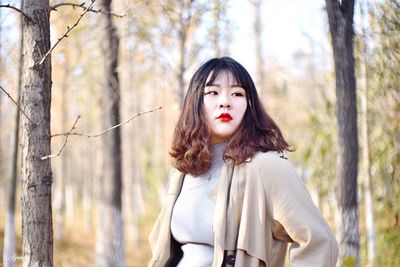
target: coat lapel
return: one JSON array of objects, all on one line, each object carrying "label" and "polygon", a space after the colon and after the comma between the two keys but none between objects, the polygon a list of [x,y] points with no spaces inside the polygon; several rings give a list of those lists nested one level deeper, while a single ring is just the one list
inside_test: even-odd
[{"label": "coat lapel", "polygon": [[227,205],[229,197],[229,190],[231,185],[232,179],[233,170],[234,168],[232,164],[227,164],[222,167],[220,180],[218,184],[218,190],[215,209],[214,218],[214,235],[215,233],[214,242],[214,256],[213,263],[212,267],[217,267],[221,266],[223,262],[225,243],[226,223]]},{"label": "coat lapel", "polygon": [[160,218],[156,228],[159,230],[152,235],[159,235],[154,237],[159,240],[156,243],[158,246],[155,253],[157,261],[157,266],[163,266],[168,261],[171,256],[171,234],[170,227],[173,208],[182,186],[184,174],[179,171],[175,169],[170,176],[169,184],[167,189],[167,193],[163,210],[161,212],[162,218]]}]

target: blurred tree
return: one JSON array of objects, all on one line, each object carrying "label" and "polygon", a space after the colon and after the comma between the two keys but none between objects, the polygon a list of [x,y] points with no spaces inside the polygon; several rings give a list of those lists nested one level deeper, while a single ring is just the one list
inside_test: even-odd
[{"label": "blurred tree", "polygon": [[359,5],[360,11],[360,17],[361,31],[359,48],[360,51],[358,59],[360,68],[359,91],[361,108],[360,113],[361,132],[360,137],[362,153],[360,176],[362,178],[363,186],[364,205],[366,230],[368,262],[369,266],[374,266],[376,255],[376,237],[374,207],[372,182],[370,172],[370,155],[369,132],[368,117],[369,113],[368,108],[368,95],[370,74],[368,45],[369,41],[365,24],[365,15],[364,6],[367,1],[360,1]]},{"label": "blurred tree", "polygon": [[[53,76],[58,80],[53,83],[53,104],[59,104],[60,101],[61,109],[59,113],[55,106],[52,106],[52,113],[61,114],[61,121],[57,118],[54,123],[64,131],[70,127],[68,124],[68,116],[71,105],[69,97],[71,74],[71,69],[70,54],[72,49],[70,44],[72,39],[64,39],[59,48],[53,55],[53,67],[52,65]],[[66,190],[68,182],[69,172],[69,163],[70,153],[69,149],[64,149],[62,155],[59,159],[59,164],[55,164],[55,167],[58,167],[59,171],[55,173],[54,178],[55,185],[54,206],[55,215],[54,218],[54,236],[55,240],[61,240],[64,235],[64,231],[66,215]],[[72,15],[76,14],[77,12],[68,8],[63,9],[61,14],[61,7],[60,10],[60,15],[53,22],[54,28],[58,35],[64,31]],[[79,38],[79,32],[75,31],[73,39]],[[57,16],[58,12],[53,15]]]},{"label": "blurred tree", "polygon": [[400,141],[400,72],[400,0],[386,0],[375,4],[375,8],[371,13],[371,33],[376,41],[373,46],[369,55],[371,75],[370,80],[370,98],[372,102],[370,106],[371,140],[371,174],[373,178],[377,205],[377,218],[379,225],[377,239],[378,250],[377,265],[382,266],[400,266],[400,260],[398,252],[400,246]]},{"label": "blurred tree", "polygon": [[[300,103],[293,105],[296,109],[305,111],[305,120],[297,119],[289,124],[297,129],[295,137],[292,137],[293,140],[302,139],[301,144],[299,141],[298,149],[294,155],[300,157],[299,161],[306,166],[302,176],[311,191],[315,190],[313,198],[319,208],[330,222],[334,221],[334,211],[335,205],[333,188],[335,187],[336,177],[335,164],[337,152],[336,139],[335,133],[337,128],[335,124],[335,101],[334,96],[329,91],[333,89],[328,85],[332,83],[331,72],[318,67],[317,61],[318,56],[313,48],[310,55],[298,53],[296,62],[303,63],[308,62],[305,71],[300,74],[300,88],[296,88],[296,91],[302,91],[301,96],[297,97],[298,101],[302,99],[305,103]],[[289,98],[287,95],[282,95],[280,103]],[[284,114],[293,113],[290,109]],[[300,137],[307,136],[307,138]]]},{"label": "blurred tree", "polygon": [[[61,170],[59,175],[56,180],[57,189],[55,205],[56,216],[55,219],[55,239],[60,240],[63,236],[64,231],[65,211],[65,196],[66,182],[68,175],[68,161],[69,151],[64,149],[61,159]],[[62,77],[61,86],[61,125],[62,129],[67,129],[68,113],[68,79],[70,71],[69,56],[68,49],[63,49],[65,59]]]},{"label": "blurred tree", "polygon": [[222,46],[223,44],[224,32],[223,24],[224,20],[226,17],[226,12],[228,1],[229,0],[213,0],[212,5],[213,3],[212,10],[212,26],[210,29],[210,33],[212,41],[212,48],[214,55],[214,57],[219,57],[223,55],[224,53]]},{"label": "blurred tree", "polygon": [[[5,226],[4,239],[3,262],[4,267],[10,267],[15,266],[15,262],[14,258],[15,252],[15,213],[16,191],[18,163],[19,138],[20,113],[17,109],[15,120],[14,141],[12,154],[11,167],[11,172],[10,179],[8,187],[8,192],[7,206]],[[20,16],[20,30],[21,28],[20,47],[19,61],[18,72],[18,83],[17,87],[18,96],[17,103],[20,104],[22,79],[23,61],[23,45],[24,43],[22,31],[23,23],[23,16]],[[21,10],[24,4],[24,0],[21,0]]]},{"label": "blurred tree", "polygon": [[166,18],[170,27],[173,31],[177,31],[178,51],[179,56],[177,72],[178,86],[178,94],[179,104],[182,106],[185,94],[185,79],[184,77],[189,64],[189,51],[196,53],[198,49],[192,44],[191,50],[189,49],[190,41],[194,39],[193,37],[195,32],[199,27],[203,14],[209,9],[206,3],[194,0],[185,0],[173,1],[169,0],[167,1],[163,1],[162,8],[162,13]]},{"label": "blurred tree", "polygon": [[220,45],[220,35],[221,37],[220,31],[220,27],[221,13],[223,9],[222,4],[220,0],[214,0],[213,3],[213,7],[212,11],[213,15],[213,26],[210,31],[211,35],[212,43],[214,54],[215,57],[220,57],[221,52]]},{"label": "blurred tree", "polygon": [[[124,187],[123,194],[123,203],[124,225],[126,230],[125,235],[126,239],[125,242],[127,247],[140,248],[140,230],[139,219],[141,214],[138,211],[142,209],[141,205],[134,200],[139,199],[142,201],[142,195],[137,193],[140,189],[140,183],[135,183],[135,181],[141,181],[143,177],[140,172],[141,168],[139,164],[140,146],[142,135],[138,132],[143,130],[143,127],[137,125],[133,128],[133,124],[131,127],[122,128],[122,140],[130,140],[122,147],[123,159],[123,183]],[[121,72],[120,78],[121,84],[121,107],[125,107],[121,112],[121,117],[127,117],[139,112],[138,107],[141,101],[138,101],[138,92],[139,90],[135,72],[138,67],[135,63],[135,55],[138,51],[137,45],[141,43],[140,41],[135,39],[135,31],[139,28],[144,28],[143,31],[149,30],[147,26],[137,25],[151,19],[151,25],[158,16],[151,13],[154,12],[153,6],[145,7],[139,5],[135,11],[141,14],[143,19],[137,21],[134,15],[129,13],[124,21],[121,38],[120,55],[120,68],[126,71]],[[152,38],[145,33],[146,38]],[[148,11],[151,15],[149,17]]]},{"label": "blurred tree", "polygon": [[[98,220],[98,224],[95,266],[124,266],[124,242],[121,195],[122,191],[122,171],[121,132],[119,127],[102,135],[103,147],[103,170],[101,186],[100,207]],[[105,12],[100,14],[100,26],[102,31],[101,40],[102,52],[104,56],[104,76],[102,92],[102,120],[104,130],[120,123],[120,97],[119,78],[117,69],[118,65],[119,38],[115,27],[112,20],[111,9],[111,0],[101,0],[101,9]]]},{"label": "blurred tree", "polygon": [[338,144],[339,152],[337,166],[337,176],[338,182],[337,193],[339,213],[340,218],[339,223],[339,245],[340,249],[339,262],[345,264],[353,264],[360,267],[359,244],[359,226],[357,194],[357,177],[358,155],[356,94],[353,47],[353,26],[354,0],[339,1],[337,0],[326,0],[326,3],[334,57],[336,82],[336,98],[337,96],[336,112],[338,127]]},{"label": "blurred tree", "polygon": [[373,67],[371,72],[375,74],[375,87],[372,98],[376,99],[374,109],[376,116],[373,121],[379,126],[379,135],[377,132],[373,148],[376,156],[374,158],[374,166],[378,169],[383,180],[384,195],[386,199],[386,204],[391,218],[389,221],[391,227],[399,227],[400,223],[400,154],[399,150],[400,146],[400,75],[399,71],[400,67],[400,1],[396,0],[385,0],[384,2],[377,5],[377,10],[375,16],[376,23],[375,27],[379,35],[379,39],[378,45],[373,53],[377,55],[376,60],[372,65]]},{"label": "blurred tree", "polygon": [[195,22],[200,20],[199,12],[195,8],[195,1],[191,0],[188,1],[184,0],[180,0],[179,13],[179,25],[178,31],[179,41],[179,67],[178,76],[179,92],[179,96],[181,107],[183,103],[185,92],[185,86],[184,77],[187,67],[188,62],[186,58],[187,54],[187,41],[190,36],[191,30],[195,29],[197,23]]},{"label": "blurred tree", "polygon": [[254,10],[254,29],[253,27],[254,35],[255,46],[256,60],[257,86],[260,96],[263,96],[265,89],[265,69],[264,71],[265,63],[263,50],[262,37],[262,8],[263,0],[248,0],[253,4]]},{"label": "blurred tree", "polygon": [[31,19],[24,18],[23,29],[23,55],[24,53],[22,88],[22,108],[30,119],[24,116],[22,118],[22,182],[23,256],[23,266],[53,266],[53,236],[51,200],[52,172],[49,158],[42,160],[41,156],[51,155],[50,144],[50,114],[51,92],[51,56],[47,57],[43,64],[37,64],[50,48],[50,31],[49,16],[50,8],[48,0],[26,0],[22,9]]}]

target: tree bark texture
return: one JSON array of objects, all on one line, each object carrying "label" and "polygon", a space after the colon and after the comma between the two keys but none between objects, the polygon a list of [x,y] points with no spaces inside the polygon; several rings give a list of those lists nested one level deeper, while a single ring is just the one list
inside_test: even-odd
[{"label": "tree bark texture", "polygon": [[344,0],[340,2],[336,0],[326,0],[326,3],[333,48],[336,82],[336,113],[338,125],[338,146],[337,177],[338,181],[337,196],[340,220],[339,231],[339,261],[347,263],[354,262],[356,267],[360,265],[359,250],[359,224],[357,194],[357,178],[358,156],[356,90],[354,67],[353,40],[353,24],[354,0]]},{"label": "tree bark texture", "polygon": [[42,161],[41,157],[51,154],[50,143],[50,126],[51,80],[51,60],[49,56],[42,65],[37,64],[50,48],[49,0],[25,0],[23,10],[32,20],[24,19],[23,30],[24,41],[23,45],[24,57],[23,66],[24,66],[22,86],[22,108],[32,122],[23,115],[21,123],[22,131],[22,217],[23,253],[23,266],[53,266],[53,240],[51,194],[52,174],[50,158]]},{"label": "tree bark texture", "polygon": [[[103,140],[103,171],[99,219],[98,238],[96,250],[96,266],[124,266],[124,244],[121,201],[122,186],[121,133],[120,128],[116,128],[102,136]],[[100,15],[102,38],[101,42],[104,58],[104,80],[102,94],[103,129],[105,129],[120,123],[120,113],[119,109],[120,101],[120,96],[119,79],[117,70],[118,64],[118,58],[119,40],[115,26],[113,24],[111,14],[111,0],[101,0],[101,7],[105,12]]]},{"label": "tree bark texture", "polygon": [[[19,132],[20,116],[20,112],[17,108],[16,114],[15,123],[13,152],[12,153],[11,173],[9,186],[8,189],[8,198],[4,239],[3,263],[4,267],[11,267],[15,266],[15,262],[14,258],[15,254],[15,210],[16,192],[18,155],[19,147]],[[22,73],[23,67],[23,50],[24,36],[25,35],[21,34],[20,46],[20,50],[18,72],[18,86],[17,90],[18,94],[17,103],[20,104],[21,100]],[[23,20],[23,16],[20,16],[20,20],[21,32],[22,34]],[[21,8],[24,4],[24,0],[21,0]]]}]

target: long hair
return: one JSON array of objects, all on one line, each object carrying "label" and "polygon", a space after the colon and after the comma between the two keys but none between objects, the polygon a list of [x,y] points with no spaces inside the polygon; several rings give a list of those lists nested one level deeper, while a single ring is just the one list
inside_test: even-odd
[{"label": "long hair", "polygon": [[[267,152],[268,151],[277,151],[290,150],[288,144],[285,140],[279,128],[272,118],[268,115],[259,99],[254,82],[245,68],[239,63],[229,57],[223,57],[221,58],[214,58],[206,62],[196,71],[191,80],[184,101],[184,105],[174,132],[170,154],[174,160],[173,164],[177,169],[186,174],[189,173],[195,175],[202,174],[208,170],[212,161],[212,146],[210,134],[210,128],[208,127],[203,106],[203,91],[206,85],[212,84],[221,71],[226,71],[231,73],[241,87],[246,90],[247,107],[243,119],[239,126],[229,139],[223,156],[232,158],[234,164],[241,164],[248,158],[253,156],[257,151]],[[209,81],[206,80],[210,76]]]}]

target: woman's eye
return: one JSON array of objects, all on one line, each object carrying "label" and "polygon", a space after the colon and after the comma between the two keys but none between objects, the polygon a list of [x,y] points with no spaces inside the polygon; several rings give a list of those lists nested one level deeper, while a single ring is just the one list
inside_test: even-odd
[{"label": "woman's eye", "polygon": [[215,91],[207,91],[209,92],[205,92],[204,95],[217,95],[219,94]]},{"label": "woman's eye", "polygon": [[244,96],[244,94],[240,92],[236,92],[231,95],[235,96]]}]

